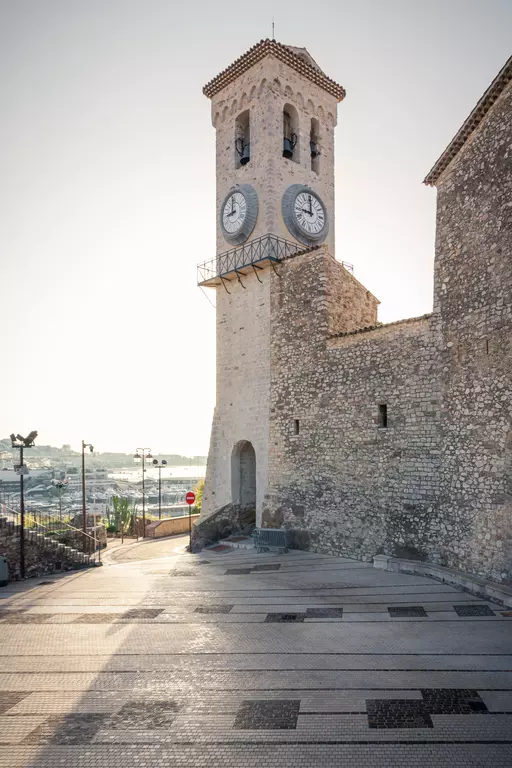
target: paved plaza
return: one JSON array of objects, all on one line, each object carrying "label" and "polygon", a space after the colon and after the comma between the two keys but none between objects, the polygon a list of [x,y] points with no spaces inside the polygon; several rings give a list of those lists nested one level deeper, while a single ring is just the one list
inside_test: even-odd
[{"label": "paved plaza", "polygon": [[114,549],[104,567],[0,588],[0,768],[152,768],[157,765],[184,768],[302,768],[306,766],[403,767],[512,768],[512,619],[497,605],[427,578],[380,571],[368,563],[296,551],[281,555],[218,547],[191,556],[183,550],[185,538]]}]

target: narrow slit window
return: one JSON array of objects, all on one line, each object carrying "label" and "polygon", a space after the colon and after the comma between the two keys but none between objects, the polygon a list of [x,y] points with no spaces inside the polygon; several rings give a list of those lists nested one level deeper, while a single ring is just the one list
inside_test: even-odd
[{"label": "narrow slit window", "polygon": [[379,428],[387,428],[388,424],[387,409],[387,404],[379,404],[378,409],[378,424]]},{"label": "narrow slit window", "polygon": [[299,419],[295,419],[294,422],[294,433],[295,435],[299,435],[300,429]]}]

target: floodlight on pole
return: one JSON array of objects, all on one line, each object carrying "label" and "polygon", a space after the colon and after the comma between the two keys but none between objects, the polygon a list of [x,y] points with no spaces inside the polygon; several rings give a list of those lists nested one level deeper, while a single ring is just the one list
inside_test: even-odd
[{"label": "floodlight on pole", "polygon": [[82,440],[82,529],[84,534],[86,534],[86,498],[85,475],[85,449],[88,448],[90,453],[93,453],[94,449],[93,445],[89,444]]},{"label": "floodlight on pole", "polygon": [[25,448],[29,448],[34,446],[34,442],[39,432],[34,430],[25,438],[19,434],[15,435],[12,433],[10,434],[12,448],[19,448],[20,454],[19,468],[20,480],[20,577],[25,579],[25,551],[24,517],[25,513],[24,498],[24,475],[28,473],[28,469],[24,463],[23,452]]},{"label": "floodlight on pole", "polygon": [[159,476],[158,483],[159,515],[159,519],[161,519],[161,469],[167,465],[167,461],[163,458],[159,464],[158,459],[153,459],[153,464],[154,468],[158,468]]},{"label": "floodlight on pole", "polygon": [[137,464],[142,463],[142,494],[143,516],[142,515],[143,523],[143,539],[146,535],[145,516],[145,459],[152,459],[151,450],[149,447],[140,447],[136,448],[136,452],[134,456],[134,460]]}]

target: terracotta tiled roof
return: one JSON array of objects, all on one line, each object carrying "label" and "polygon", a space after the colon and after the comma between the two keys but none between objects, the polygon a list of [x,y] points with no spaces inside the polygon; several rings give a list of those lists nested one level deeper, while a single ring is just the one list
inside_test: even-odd
[{"label": "terracotta tiled roof", "polygon": [[310,64],[307,57],[295,52],[301,49],[294,49],[274,40],[266,39],[260,41],[204,86],[203,93],[210,98],[219,92],[248,69],[266,56],[271,55],[282,61],[335,97],[340,101],[345,97],[346,93],[344,89],[320,70]]},{"label": "terracotta tiled roof", "polygon": [[443,153],[423,181],[426,185],[434,186],[441,175],[458,153],[489,111],[493,105],[512,79],[512,56],[511,56],[481,98],[471,113]]}]

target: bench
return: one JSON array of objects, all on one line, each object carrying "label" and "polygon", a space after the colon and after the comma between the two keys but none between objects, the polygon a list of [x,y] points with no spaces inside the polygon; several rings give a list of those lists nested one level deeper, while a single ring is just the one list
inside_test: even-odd
[{"label": "bench", "polygon": [[288,532],[284,529],[262,528],[255,528],[253,534],[255,547],[258,553],[269,550],[276,551],[279,553],[284,553],[288,551]]}]

